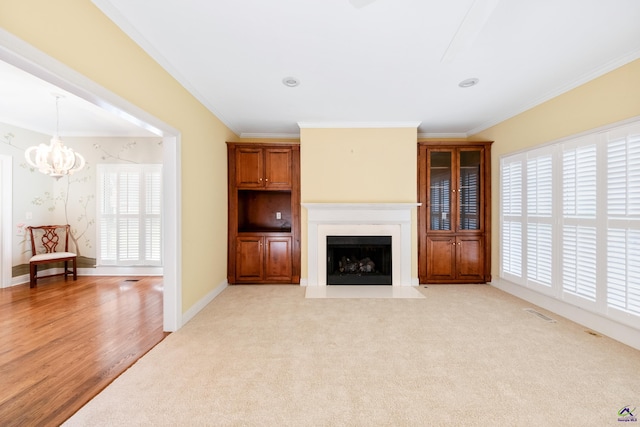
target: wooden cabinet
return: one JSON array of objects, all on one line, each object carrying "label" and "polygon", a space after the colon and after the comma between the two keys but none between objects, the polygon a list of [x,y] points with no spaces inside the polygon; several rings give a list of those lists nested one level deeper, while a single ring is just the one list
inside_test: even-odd
[{"label": "wooden cabinet", "polygon": [[450,236],[426,235],[426,254],[426,278],[425,283],[444,282],[467,282],[472,283],[485,282],[484,271],[484,245],[482,236]]},{"label": "wooden cabinet", "polygon": [[418,218],[419,278],[421,283],[483,283],[491,280],[490,271],[490,158],[490,142],[435,142],[418,143],[418,174],[419,200],[422,204],[418,210]]},{"label": "wooden cabinet", "polygon": [[300,195],[299,172],[299,144],[267,144],[227,143],[228,147],[229,200],[228,207],[228,271],[227,278],[229,283],[300,283]]},{"label": "wooden cabinet", "polygon": [[292,276],[292,236],[279,236],[255,234],[239,236],[236,240],[236,270],[235,279],[236,283],[251,283],[281,281],[290,283]]},{"label": "wooden cabinet", "polygon": [[238,147],[235,151],[235,161],[236,169],[235,178],[237,188],[255,188],[292,190],[292,156],[293,152],[290,148],[282,147],[273,147],[269,148],[257,147]]}]

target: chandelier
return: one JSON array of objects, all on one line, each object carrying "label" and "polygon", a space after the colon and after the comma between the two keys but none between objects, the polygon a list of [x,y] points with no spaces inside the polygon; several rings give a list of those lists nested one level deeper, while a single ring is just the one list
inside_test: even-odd
[{"label": "chandelier", "polygon": [[70,175],[82,169],[85,165],[85,160],[83,156],[73,151],[71,148],[64,146],[62,141],[58,135],[59,127],[59,102],[60,96],[56,94],[56,132],[48,145],[43,143],[36,146],[29,147],[25,152],[25,157],[28,164],[42,173],[52,177],[59,178],[65,175]]}]

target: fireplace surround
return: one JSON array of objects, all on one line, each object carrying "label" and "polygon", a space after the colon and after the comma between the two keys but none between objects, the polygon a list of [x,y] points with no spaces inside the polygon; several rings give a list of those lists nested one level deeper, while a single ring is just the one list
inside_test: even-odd
[{"label": "fireplace surround", "polygon": [[392,286],[413,286],[418,284],[417,277],[414,281],[411,276],[412,238],[412,210],[417,207],[419,203],[303,203],[302,206],[307,209],[307,247],[308,271],[307,286],[327,286],[327,251],[326,242],[328,236],[391,236],[392,268]]}]

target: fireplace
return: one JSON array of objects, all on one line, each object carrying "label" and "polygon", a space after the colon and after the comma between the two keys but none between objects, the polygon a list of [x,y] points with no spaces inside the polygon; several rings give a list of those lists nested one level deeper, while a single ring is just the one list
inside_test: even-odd
[{"label": "fireplace", "polygon": [[392,280],[392,236],[327,236],[326,240],[327,264],[327,285],[392,285]]},{"label": "fireplace", "polygon": [[390,273],[392,286],[418,286],[418,279],[412,277],[412,230],[414,226],[412,219],[412,211],[420,204],[416,203],[303,203],[302,206],[307,209],[307,257],[308,277],[300,284],[311,286],[324,286],[328,285],[327,270],[327,236],[385,236],[391,240]]}]

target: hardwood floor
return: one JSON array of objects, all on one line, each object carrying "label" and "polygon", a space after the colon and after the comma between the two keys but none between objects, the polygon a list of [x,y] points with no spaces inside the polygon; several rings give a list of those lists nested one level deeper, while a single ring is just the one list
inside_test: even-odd
[{"label": "hardwood floor", "polygon": [[162,330],[162,277],[79,277],[77,281],[52,278],[39,280],[36,288],[30,289],[28,283],[0,290],[0,426],[58,426],[167,335]]}]

